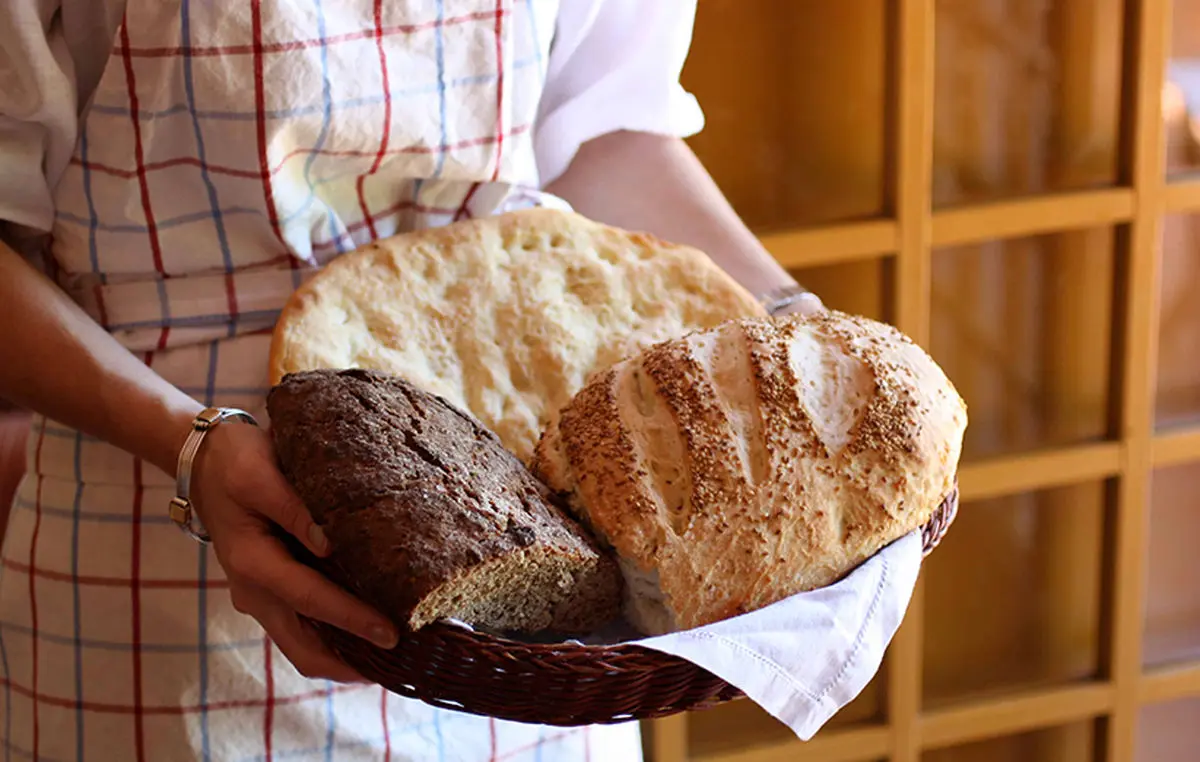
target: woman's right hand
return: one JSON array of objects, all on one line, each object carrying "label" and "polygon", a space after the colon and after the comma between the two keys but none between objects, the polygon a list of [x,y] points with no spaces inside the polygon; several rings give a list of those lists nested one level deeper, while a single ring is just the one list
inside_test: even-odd
[{"label": "woman's right hand", "polygon": [[[199,515],[213,539],[216,556],[227,575],[235,608],[256,618],[286,657],[305,675],[354,682],[361,678],[324,648],[312,630],[301,622],[299,614],[333,624],[388,648],[396,641],[395,629],[387,619],[296,560],[272,532],[274,524],[291,533],[318,556],[326,555],[325,543],[304,506],[278,471],[269,437],[255,426],[223,422],[207,434],[193,470],[192,495]],[[191,419],[203,407],[123,347],[50,280],[4,244],[0,243],[0,360],[0,395],[48,418],[108,442],[171,474]]]},{"label": "woman's right hand", "polygon": [[395,646],[397,635],[394,627],[387,619],[309,567],[295,560],[272,530],[275,524],[292,535],[318,557],[328,555],[328,541],[278,469],[269,436],[257,427],[227,421],[216,426],[207,435],[193,469],[192,493],[196,510],[210,536],[217,557],[228,578],[233,605],[240,612],[254,617],[299,672],[310,678],[326,678],[343,682],[362,682],[362,678],[325,647],[300,615],[337,626],[387,649]]}]

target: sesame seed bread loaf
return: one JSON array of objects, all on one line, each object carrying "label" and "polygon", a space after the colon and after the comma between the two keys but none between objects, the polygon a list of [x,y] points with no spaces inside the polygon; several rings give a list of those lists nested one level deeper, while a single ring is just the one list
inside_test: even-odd
[{"label": "sesame seed bread loaf", "polygon": [[295,292],[276,325],[270,359],[271,383],[277,383],[286,373],[319,368],[371,368],[397,374],[473,415],[527,464],[540,433],[592,373],[657,342],[736,318],[766,315],[757,301],[698,250],[599,224],[573,213],[547,209],[532,209],[395,236],[339,257]]},{"label": "sesame seed bread loaf", "polygon": [[550,492],[492,435],[467,414],[397,378],[366,370],[316,370],[287,376],[269,392],[268,407],[280,468],[330,540],[329,576],[404,628],[415,630],[442,619],[455,618],[485,629],[520,633],[553,632],[585,634],[619,616],[621,578],[616,565],[571,517],[552,502]]},{"label": "sesame seed bread loaf", "polygon": [[920,347],[888,325],[831,311],[812,316],[739,320],[655,346],[596,375],[567,406],[537,445],[534,473],[560,493],[597,536],[616,550],[626,581],[626,618],[644,634],[659,634],[699,626],[763,607],[783,598],[834,583],[892,541],[925,524],[952,489],[967,419],[965,405],[944,373]]}]

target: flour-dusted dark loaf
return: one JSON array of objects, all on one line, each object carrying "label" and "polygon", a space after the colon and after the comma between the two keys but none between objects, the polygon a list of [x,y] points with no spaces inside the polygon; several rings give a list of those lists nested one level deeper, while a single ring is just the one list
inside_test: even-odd
[{"label": "flour-dusted dark loaf", "polygon": [[414,630],[448,617],[490,630],[523,633],[543,632],[584,633],[618,616],[622,585],[619,570],[577,523],[552,502],[551,494],[500,441],[473,418],[444,400],[391,375],[368,370],[319,370],[287,375],[268,394],[268,411],[281,470],[331,540],[327,573],[337,582],[402,625]]}]

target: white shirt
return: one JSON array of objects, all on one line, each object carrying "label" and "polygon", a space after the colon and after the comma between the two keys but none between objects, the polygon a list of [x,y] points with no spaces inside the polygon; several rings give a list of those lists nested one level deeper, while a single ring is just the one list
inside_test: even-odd
[{"label": "white shirt", "polygon": [[[696,101],[678,82],[691,40],[697,0],[565,0],[559,13],[534,140],[540,182],[544,187],[566,169],[581,144],[597,136],[624,129],[688,137],[703,128],[703,116]],[[53,189],[74,151],[79,122],[104,69],[125,5],[124,0],[5,0],[0,6],[0,220],[43,233],[51,229],[54,218]]]}]

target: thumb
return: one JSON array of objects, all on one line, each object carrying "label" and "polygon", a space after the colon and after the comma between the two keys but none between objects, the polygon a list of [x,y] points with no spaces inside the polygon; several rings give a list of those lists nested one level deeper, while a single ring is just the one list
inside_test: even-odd
[{"label": "thumb", "polygon": [[316,556],[323,557],[328,554],[329,543],[322,529],[313,519],[308,509],[280,471],[276,463],[269,437],[257,429],[240,426],[226,431],[237,438],[254,437],[257,441],[240,440],[244,443],[231,449],[227,495],[242,508],[269,520],[290,534]]}]

